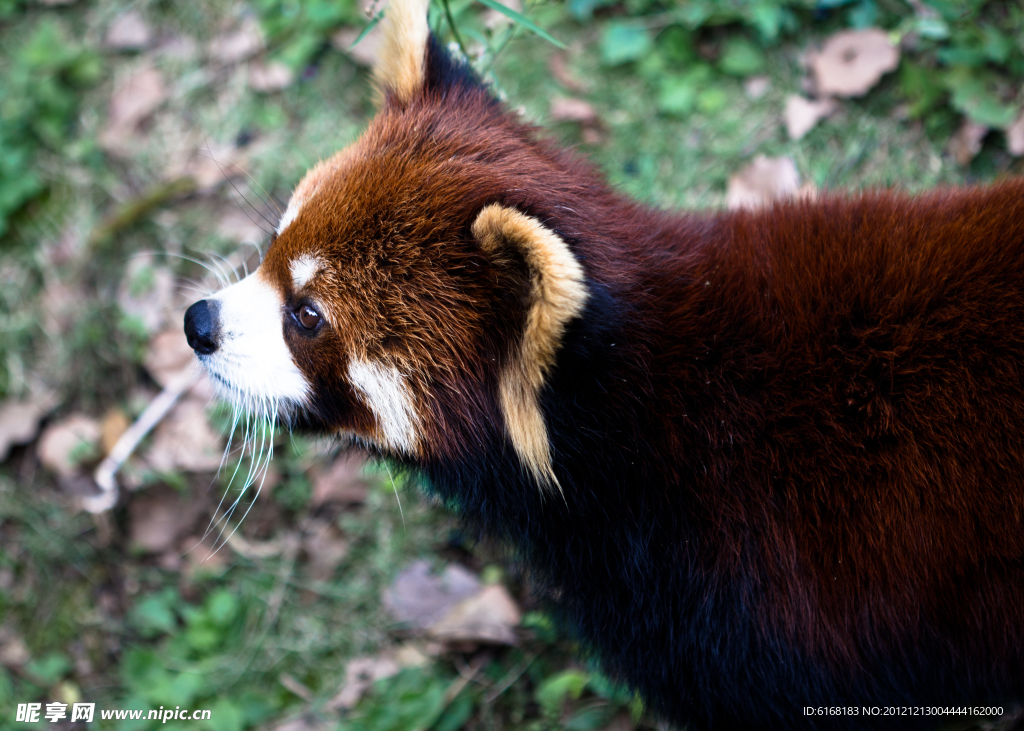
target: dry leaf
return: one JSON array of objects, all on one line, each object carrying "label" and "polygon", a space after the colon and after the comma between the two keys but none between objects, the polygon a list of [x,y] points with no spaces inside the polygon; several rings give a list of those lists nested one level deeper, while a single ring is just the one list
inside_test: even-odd
[{"label": "dry leaf", "polygon": [[784,115],[788,136],[794,140],[799,140],[822,119],[832,113],[836,107],[833,99],[825,99],[818,101],[812,101],[795,94],[787,97]]},{"label": "dry leaf", "polygon": [[262,61],[257,61],[250,64],[249,69],[248,81],[249,87],[258,92],[267,93],[279,91],[291,85],[295,80],[295,74],[289,67],[279,62],[266,63]]},{"label": "dry leaf", "polygon": [[205,537],[191,535],[181,540],[178,546],[178,555],[185,559],[183,570],[184,575],[190,579],[194,579],[199,575],[219,574],[229,565],[229,551],[220,544],[222,540],[218,531],[214,531]]},{"label": "dry leaf", "polygon": [[41,464],[64,478],[69,478],[76,473],[80,462],[98,456],[98,448],[101,431],[99,422],[90,416],[78,412],[46,427],[40,439],[37,450]]},{"label": "dry leaf", "polygon": [[151,339],[144,363],[147,371],[154,380],[162,387],[167,387],[169,384],[195,368],[195,354],[189,346],[182,330],[178,328],[173,328],[158,334]]},{"label": "dry leaf", "polygon": [[267,224],[257,217],[251,210],[247,211],[243,210],[237,205],[225,205],[217,215],[218,219],[217,233],[224,238],[239,243],[260,243],[267,238],[267,234],[263,227]]},{"label": "dry leaf", "polygon": [[303,538],[303,548],[306,553],[311,576],[315,579],[323,581],[331,578],[336,568],[348,553],[349,544],[331,523],[323,523],[312,526],[312,532]]},{"label": "dry leaf", "polygon": [[52,406],[51,400],[34,399],[22,400],[8,399],[0,404],[0,462],[6,459],[12,446],[25,444],[32,440],[38,432],[40,421]]},{"label": "dry leaf", "polygon": [[220,466],[223,454],[223,442],[209,425],[205,411],[206,399],[186,398],[179,402],[154,430],[152,443],[145,456],[146,462],[155,470],[165,472],[213,472]]},{"label": "dry leaf", "polygon": [[442,618],[429,627],[429,635],[435,639],[448,643],[460,643],[515,644],[516,640],[514,629],[521,622],[521,613],[517,605],[504,587],[499,585],[489,585],[477,594],[461,602],[453,608]]},{"label": "dry leaf", "polygon": [[131,423],[127,415],[123,410],[115,407],[106,413],[102,420],[100,425],[101,431],[101,436],[100,443],[103,455],[108,455],[116,443],[129,427]]},{"label": "dry leaf", "polygon": [[1007,148],[1010,154],[1016,156],[1020,156],[1024,155],[1024,108],[1013,123],[1006,131]]},{"label": "dry leaf", "polygon": [[315,508],[330,502],[349,504],[360,504],[365,502],[368,492],[368,484],[362,477],[362,470],[366,460],[357,454],[345,454],[334,460],[326,472],[313,475],[313,487],[312,504]]},{"label": "dry leaf", "polygon": [[137,70],[116,88],[109,103],[106,127],[100,132],[99,139],[102,146],[109,151],[120,153],[125,152],[128,140],[135,134],[138,128],[163,102],[168,95],[160,72],[149,65]]},{"label": "dry leaf", "polygon": [[395,657],[390,653],[386,653],[373,657],[361,657],[353,659],[346,665],[345,680],[338,692],[328,703],[328,707],[334,710],[349,710],[355,707],[362,696],[375,682],[393,676],[399,672],[400,666]]},{"label": "dry leaf", "polygon": [[556,97],[551,100],[550,107],[550,116],[555,121],[563,121],[578,122],[584,124],[593,124],[598,120],[598,116],[592,105],[585,100],[561,97]]},{"label": "dry leaf", "polygon": [[129,542],[134,549],[150,553],[161,553],[170,549],[176,549],[180,537],[190,528],[200,509],[196,501],[185,501],[177,491],[165,486],[155,486],[132,497],[128,507],[129,525]]},{"label": "dry leaf", "polygon": [[749,166],[729,179],[726,201],[729,209],[756,208],[767,205],[774,201],[792,197],[800,187],[799,175],[794,162],[789,158],[769,158],[760,154]]},{"label": "dry leaf", "polygon": [[959,129],[950,140],[948,148],[959,166],[967,166],[981,150],[983,141],[989,130],[987,126],[979,124],[970,120],[965,120]]},{"label": "dry leaf", "polygon": [[247,16],[239,27],[235,30],[220,34],[211,43],[209,47],[209,56],[213,61],[226,65],[235,64],[248,59],[261,52],[264,47],[264,40],[262,32],[256,19],[251,16]]},{"label": "dry leaf", "polygon": [[418,629],[426,629],[442,618],[461,601],[480,592],[480,584],[474,575],[464,568],[456,564],[449,564],[440,576],[431,573],[429,561],[419,559],[401,572],[384,594],[384,606],[399,621]]},{"label": "dry leaf", "polygon": [[383,39],[382,30],[382,24],[378,23],[375,27],[368,32],[354,47],[352,45],[362,32],[362,28],[341,28],[331,36],[332,46],[337,50],[347,55],[355,64],[365,67],[372,67],[378,57]]},{"label": "dry leaf", "polygon": [[769,91],[771,84],[769,77],[765,76],[754,76],[747,79],[744,83],[744,90],[749,99],[755,100],[760,99]]},{"label": "dry leaf", "polygon": [[886,31],[875,28],[841,31],[829,37],[820,51],[810,55],[809,62],[815,76],[818,94],[825,96],[853,97],[863,95],[875,85],[884,74],[897,68],[900,56],[899,50],[890,40]]},{"label": "dry leaf", "polygon": [[227,181],[244,175],[244,168],[247,163],[247,155],[233,145],[214,142],[208,144],[205,139],[201,147],[188,150],[169,164],[164,174],[166,178],[191,177],[195,182],[199,193],[208,194],[214,191]]},{"label": "dry leaf", "polygon": [[104,42],[107,47],[115,50],[134,51],[144,49],[151,43],[153,36],[152,30],[136,10],[129,10],[114,21],[108,29]]},{"label": "dry leaf", "polygon": [[556,52],[549,55],[548,65],[548,69],[557,82],[566,89],[577,94],[583,93],[588,90],[588,85],[575,76],[569,68],[568,61],[568,55],[563,52]]},{"label": "dry leaf", "polygon": [[15,669],[19,669],[32,658],[24,639],[12,629],[6,626],[0,628],[0,664]]}]

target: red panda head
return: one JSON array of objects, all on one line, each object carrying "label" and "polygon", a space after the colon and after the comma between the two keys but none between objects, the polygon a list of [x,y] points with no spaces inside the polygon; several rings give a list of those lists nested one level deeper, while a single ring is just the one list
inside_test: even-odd
[{"label": "red panda head", "polygon": [[382,54],[374,73],[382,108],[360,140],[311,169],[296,187],[263,262],[253,274],[190,308],[184,323],[189,342],[227,399],[242,407],[273,416],[283,415],[387,455],[425,461],[461,455],[483,444],[483,428],[502,428],[529,474],[541,485],[556,484],[538,395],[552,367],[568,322],[581,314],[588,296],[583,269],[558,227],[559,207],[552,190],[581,188],[579,164],[544,141],[501,106],[465,65],[450,59],[427,29],[426,0],[392,0],[386,14]]}]

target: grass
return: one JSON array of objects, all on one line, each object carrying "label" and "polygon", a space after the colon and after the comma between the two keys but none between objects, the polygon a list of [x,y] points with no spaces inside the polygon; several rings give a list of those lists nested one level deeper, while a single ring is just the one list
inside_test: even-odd
[{"label": "grass", "polygon": [[[208,729],[227,731],[292,724],[288,729],[588,729],[642,718],[639,704],[575,656],[575,647],[553,629],[497,546],[479,545],[410,487],[376,471],[365,506],[325,512],[311,504],[309,469],[329,461],[330,446],[296,437],[279,439],[275,468],[281,477],[241,527],[246,539],[260,542],[302,535],[313,522],[330,525],[349,543],[349,551],[327,578],[314,578],[304,550],[250,559],[226,547],[220,560],[198,565],[136,550],[131,539],[137,508],[162,490],[199,509],[195,528],[201,531],[226,485],[210,474],[145,474],[117,511],[97,519],[76,511],[62,482],[39,466],[35,444],[16,448],[0,470],[0,728],[14,726],[13,703],[84,699],[105,707],[188,705],[214,709]],[[229,230],[251,218],[246,240],[259,247],[303,170],[355,138],[373,112],[367,72],[325,43],[330,23],[356,21],[360,8],[344,3],[305,6],[306,16],[287,15],[298,6],[267,2],[133,3],[107,0],[55,9],[14,4],[0,24],[0,76],[30,79],[10,93],[50,105],[55,132],[21,130],[13,151],[30,156],[39,192],[15,209],[0,245],[0,396],[19,397],[44,389],[58,394],[53,420],[69,412],[138,414],[155,388],[142,363],[154,329],[124,307],[126,287],[145,302],[155,269],[167,269],[180,284],[172,304],[181,309],[211,277],[188,257],[239,264],[253,253]],[[920,120],[909,119],[900,79],[894,74],[794,143],[780,120],[786,95],[800,90],[802,49],[846,21],[809,22],[764,52],[769,91],[756,100],[744,93],[744,78],[713,71],[691,113],[666,115],[657,105],[663,79],[680,68],[659,35],[642,59],[611,65],[602,47],[603,29],[633,12],[628,2],[581,23],[559,3],[530,8],[530,17],[569,45],[568,67],[590,90],[572,95],[553,78],[546,62],[555,48],[533,34],[518,32],[490,70],[511,105],[598,164],[615,186],[653,205],[704,209],[723,206],[727,179],[758,154],[792,156],[804,180],[830,190],[896,185],[918,190],[939,184],[984,181],[1021,170],[994,132],[969,168],[956,167],[944,150],[960,119],[945,107]],[[382,592],[400,569],[419,556],[440,564],[454,559],[508,584],[529,609],[521,647],[442,655],[378,685],[353,714],[328,709],[351,658],[416,641],[395,626],[382,609]],[[256,94],[246,84],[246,66],[207,64],[202,49],[249,11],[272,20],[269,55],[299,63],[300,81],[276,94]],[[123,80],[150,62],[162,72],[168,97],[120,155],[108,153],[99,143],[111,94]],[[248,174],[198,193],[153,198],[207,145],[223,166],[240,159]],[[159,52],[114,53],[100,42],[112,20],[132,6],[160,31]],[[551,123],[549,100],[557,95],[585,97],[599,113],[599,143],[587,142],[579,125]],[[28,66],[22,51],[43,31],[63,37],[72,48],[58,67]],[[450,6],[470,45],[483,33],[479,6],[463,1]],[[126,283],[128,270],[141,252],[151,253],[150,270]],[[707,31],[713,43],[746,30],[731,26]],[[136,216],[118,218],[128,207],[149,200]],[[109,726],[128,730],[153,726],[123,722]],[[33,98],[44,80],[48,97]]]}]

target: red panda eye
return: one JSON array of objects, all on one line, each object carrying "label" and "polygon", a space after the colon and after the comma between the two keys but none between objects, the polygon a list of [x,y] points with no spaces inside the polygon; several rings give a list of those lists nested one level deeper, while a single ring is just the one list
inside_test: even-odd
[{"label": "red panda eye", "polygon": [[321,320],[320,314],[309,305],[302,305],[297,312],[297,318],[301,326],[307,330],[313,330],[318,326]]}]

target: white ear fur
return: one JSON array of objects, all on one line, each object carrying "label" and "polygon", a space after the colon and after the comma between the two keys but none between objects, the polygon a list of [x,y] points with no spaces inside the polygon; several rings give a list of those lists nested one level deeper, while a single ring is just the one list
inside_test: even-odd
[{"label": "white ear fur", "polygon": [[501,403],[511,441],[523,463],[542,487],[554,486],[561,490],[553,470],[546,425],[539,404],[539,394],[548,373],[553,366],[567,323],[582,312],[588,297],[583,269],[563,240],[536,220],[514,209],[493,204],[484,208],[473,223],[472,233],[486,252],[498,255],[503,247],[515,247],[526,262],[530,276],[529,307],[521,343],[501,375],[500,386]]},{"label": "white ear fur", "polygon": [[373,71],[374,80],[382,99],[386,92],[390,92],[403,102],[408,102],[424,82],[427,45],[429,36],[428,15],[429,0],[390,0],[382,20],[383,35],[378,58]]}]

